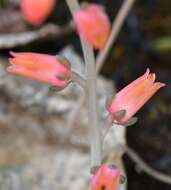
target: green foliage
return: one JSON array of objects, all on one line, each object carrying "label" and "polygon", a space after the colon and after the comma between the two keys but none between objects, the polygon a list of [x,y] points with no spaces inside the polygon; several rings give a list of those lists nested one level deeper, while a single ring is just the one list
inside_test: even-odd
[{"label": "green foliage", "polygon": [[8,0],[0,0],[0,7],[2,8],[6,6],[8,2]]},{"label": "green foliage", "polygon": [[171,36],[164,36],[166,37],[162,37],[157,39],[153,41],[152,46],[156,49],[160,51],[170,51],[171,49]]}]

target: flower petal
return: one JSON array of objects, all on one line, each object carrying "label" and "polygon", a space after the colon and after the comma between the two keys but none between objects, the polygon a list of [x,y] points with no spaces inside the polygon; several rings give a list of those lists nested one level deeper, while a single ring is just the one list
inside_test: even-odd
[{"label": "flower petal", "polygon": [[74,20],[78,31],[81,36],[88,44],[97,49],[99,49],[103,48],[109,36],[111,27],[110,28],[110,23],[108,18],[107,15],[102,7],[96,4],[90,4],[85,7],[85,8],[75,12],[74,16]]},{"label": "flower petal", "polygon": [[147,68],[147,69],[144,75],[143,75],[132,82],[121,90],[119,92],[119,97],[118,98],[122,99],[123,97],[124,96],[134,88],[147,78],[150,72],[149,68]]},{"label": "flower petal", "polygon": [[[155,83],[155,74],[153,73],[149,73],[149,69],[148,68],[145,74],[134,81],[127,86],[116,94],[112,101],[113,102],[109,104],[107,108],[108,110],[112,115],[115,121],[116,122],[120,124],[126,124],[129,119],[145,104],[157,90],[165,85],[166,84],[160,83]],[[126,110],[125,115],[122,117],[117,117],[117,113],[121,110]]]},{"label": "flower petal", "polygon": [[91,181],[91,190],[104,190],[102,189],[109,190],[117,190],[119,185],[120,173],[119,169],[110,167],[111,166],[106,165],[102,165],[97,172],[93,177]]},{"label": "flower petal", "polygon": [[35,25],[39,25],[44,22],[53,10],[55,6],[56,1],[54,0],[21,0],[21,4],[20,2],[22,13],[25,19],[31,24],[37,26]]},{"label": "flower petal", "polygon": [[9,62],[13,65],[15,65],[19,67],[27,68],[28,69],[35,70],[40,68],[40,65],[36,64],[33,62],[27,60],[23,60],[15,58],[9,58]]},{"label": "flower petal", "polygon": [[22,67],[14,66],[13,65],[8,67],[7,66],[7,70],[8,72],[18,74],[28,78],[32,78],[31,79],[40,81],[44,83],[51,83],[49,84],[61,87],[66,87],[68,85],[69,81],[65,80],[61,80],[56,77],[57,76],[52,76],[47,73],[43,73],[38,71],[39,72],[32,71]]},{"label": "flower petal", "polygon": [[43,69],[43,68],[52,67],[52,65],[57,64],[56,61],[55,57],[50,55],[38,53],[24,52],[18,53],[14,52],[10,52],[10,53],[13,57],[24,61],[24,60],[30,62],[35,63],[33,64],[38,65],[35,67],[39,67]]},{"label": "flower petal", "polygon": [[8,72],[15,73],[26,77],[31,78],[34,80],[38,80],[45,83],[48,83],[57,87],[66,87],[70,80],[71,74],[71,69],[69,64],[63,64],[62,61],[56,59],[56,57],[50,55],[37,53],[27,52],[29,53],[24,52],[20,53],[10,52],[10,54],[15,58],[9,58],[9,62],[12,64],[7,69]]},{"label": "flower petal", "polygon": [[125,122],[135,114],[149,99],[162,87],[166,86],[165,85],[164,83],[157,82],[155,83],[148,89],[147,90],[144,94],[143,92],[141,96],[138,97],[140,98],[135,99],[135,100],[129,108],[127,106],[127,110],[128,110],[125,117],[120,119],[120,122],[123,123]]}]

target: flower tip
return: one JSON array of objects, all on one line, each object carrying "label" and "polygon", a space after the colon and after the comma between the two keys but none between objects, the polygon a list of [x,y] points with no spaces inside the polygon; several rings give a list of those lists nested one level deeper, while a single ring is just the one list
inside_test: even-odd
[{"label": "flower tip", "polygon": [[20,53],[12,51],[9,51],[9,54],[14,58],[15,58],[19,57]]},{"label": "flower tip", "polygon": [[152,73],[152,82],[154,82],[156,78],[156,74],[154,73]]},{"label": "flower tip", "polygon": [[149,72],[150,74],[150,70],[147,66],[146,72]]},{"label": "flower tip", "polygon": [[148,76],[148,78],[153,84],[156,78],[156,74],[155,73],[150,73]]},{"label": "flower tip", "polygon": [[13,66],[8,66],[6,69],[6,71],[11,73],[12,71],[13,73]]},{"label": "flower tip", "polygon": [[168,85],[164,83],[160,83],[160,86],[161,88],[166,86]]},{"label": "flower tip", "polygon": [[17,52],[9,51],[9,54],[12,56],[14,56],[16,53]]},{"label": "flower tip", "polygon": [[8,58],[8,61],[11,62],[9,63],[13,65],[13,62],[14,58]]},{"label": "flower tip", "polygon": [[147,77],[150,73],[150,69],[148,68],[147,68],[145,74]]}]

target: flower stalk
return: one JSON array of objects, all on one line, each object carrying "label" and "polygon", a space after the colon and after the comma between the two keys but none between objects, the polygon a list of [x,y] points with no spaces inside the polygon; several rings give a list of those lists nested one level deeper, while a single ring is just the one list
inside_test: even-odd
[{"label": "flower stalk", "polygon": [[[89,129],[91,152],[91,167],[100,165],[101,163],[101,156],[102,158],[101,151],[101,130],[98,123],[97,101],[96,86],[96,79],[95,60],[94,53],[92,48],[80,37],[81,43],[82,45],[85,62],[87,75],[86,86],[86,91],[88,106],[88,115],[89,125]],[[73,16],[75,12],[76,11],[80,9],[80,7],[77,0],[66,0],[67,4]]]},{"label": "flower stalk", "polygon": [[105,46],[99,53],[96,59],[96,71],[98,74],[103,66],[105,60],[111,48],[115,42],[122,27],[127,16],[135,1],[136,0],[124,0],[124,1],[116,16],[116,17],[113,22],[112,27],[111,33]]}]

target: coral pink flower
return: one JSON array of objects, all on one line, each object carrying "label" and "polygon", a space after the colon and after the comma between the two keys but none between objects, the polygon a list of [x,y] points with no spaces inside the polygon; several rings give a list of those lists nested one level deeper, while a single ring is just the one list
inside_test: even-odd
[{"label": "coral pink flower", "polygon": [[76,26],[77,29],[79,33],[84,39],[88,44],[97,49],[99,49],[103,48],[109,36],[110,32],[110,23],[108,18],[102,6],[100,6],[96,4],[89,4],[91,5],[87,5],[85,8],[78,11],[74,14],[74,19]]},{"label": "coral pink flower", "polygon": [[7,69],[8,72],[14,73],[25,76],[26,77],[56,86],[56,87],[63,88],[67,86],[69,82],[70,74],[71,74],[70,65],[58,60],[55,56],[47,55],[45,54],[25,52],[20,53],[10,52],[10,53],[13,57],[14,58],[9,58],[9,62],[12,64]]},{"label": "coral pink flower", "polygon": [[[121,124],[126,124],[137,111],[154,95],[161,87],[165,86],[165,83],[155,82],[155,74],[150,72],[148,68],[145,74],[134,81],[117,93],[107,107],[108,111],[112,114],[113,117],[115,122]],[[124,111],[126,112],[122,115],[119,115],[118,113]]]},{"label": "coral pink flower", "polygon": [[120,178],[120,173],[119,169],[115,168],[112,166],[102,165],[98,170],[96,174],[92,177],[91,184],[91,190],[118,190]]},{"label": "coral pink flower", "polygon": [[54,0],[21,0],[21,10],[23,15],[28,22],[33,25],[39,25],[43,23],[51,13],[53,10],[55,6],[56,1]]}]

